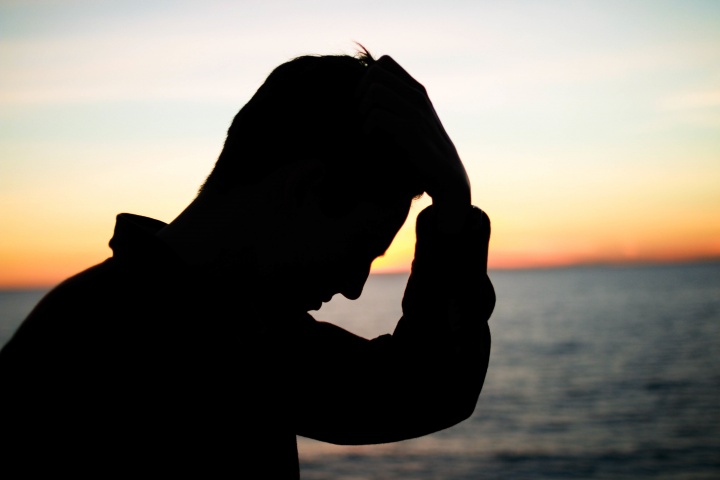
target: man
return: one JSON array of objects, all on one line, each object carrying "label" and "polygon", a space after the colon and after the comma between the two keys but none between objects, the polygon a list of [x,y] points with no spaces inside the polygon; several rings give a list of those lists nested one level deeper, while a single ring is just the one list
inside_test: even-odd
[{"label": "man", "polygon": [[[129,214],[119,214],[111,245],[113,257],[59,284],[35,308],[0,354],[3,412],[9,417],[1,434],[15,446],[7,459],[27,459],[24,468],[94,474],[152,472],[163,475],[192,472],[206,476],[221,474],[277,479],[299,477],[296,434],[338,444],[365,444],[399,441],[444,429],[472,415],[488,366],[490,339],[487,323],[496,299],[485,269],[490,230],[488,216],[470,204],[470,186],[462,163],[422,87],[389,56],[375,60],[367,53],[357,56],[303,56],[278,67],[234,119],[220,157],[196,199],[170,224]],[[434,203],[418,216],[416,254],[403,301],[403,315],[393,333],[369,341],[308,315],[339,292],[352,300],[360,295],[373,260],[384,253],[406,218],[413,198],[427,191]]]}]

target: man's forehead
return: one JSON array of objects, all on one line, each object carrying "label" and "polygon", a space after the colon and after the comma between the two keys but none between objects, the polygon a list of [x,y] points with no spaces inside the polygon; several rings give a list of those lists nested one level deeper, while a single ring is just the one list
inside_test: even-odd
[{"label": "man's forehead", "polygon": [[362,217],[366,219],[368,225],[372,225],[381,228],[404,221],[409,211],[411,199],[406,200],[394,199],[390,200],[384,199],[369,199],[359,202],[358,207],[358,212]]},{"label": "man's forehead", "polygon": [[362,247],[369,250],[375,256],[382,255],[388,247],[406,219],[409,209],[409,203],[396,202],[380,204],[373,202],[367,202],[363,201],[358,206],[358,214],[362,218],[358,240]]}]

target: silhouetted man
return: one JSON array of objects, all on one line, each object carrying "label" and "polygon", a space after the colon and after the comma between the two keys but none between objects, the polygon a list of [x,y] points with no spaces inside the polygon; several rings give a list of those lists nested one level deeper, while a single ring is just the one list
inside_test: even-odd
[{"label": "silhouetted man", "polygon": [[[233,475],[242,478],[299,478],[296,434],[338,444],[366,444],[399,441],[438,431],[468,418],[474,410],[488,366],[490,339],[487,323],[496,299],[485,269],[490,228],[486,214],[470,204],[470,187],[465,170],[423,87],[388,56],[374,60],[367,54],[352,56],[305,56],[277,67],[232,122],[222,153],[196,199],[171,223],[120,213],[110,245],[114,256],[58,285],[39,303],[0,354],[0,385],[5,421],[0,433],[14,448],[1,462],[24,459],[26,469],[104,476],[108,473]],[[373,260],[384,253],[407,216],[412,200],[425,191],[434,203],[418,216],[416,253],[403,301],[403,315],[393,333],[369,341],[307,314],[338,293],[355,300],[361,293]]]}]

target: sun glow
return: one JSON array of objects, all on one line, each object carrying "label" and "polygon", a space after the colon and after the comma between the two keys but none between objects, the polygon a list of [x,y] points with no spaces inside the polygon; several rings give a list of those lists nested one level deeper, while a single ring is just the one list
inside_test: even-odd
[{"label": "sun glow", "polygon": [[[720,257],[720,68],[720,3],[691,1],[678,5],[649,2],[521,2],[517,3],[465,2],[450,9],[422,1],[408,8],[381,4],[349,8],[341,2],[288,2],[280,15],[270,2],[254,4],[217,2],[167,4],[160,2],[3,2],[0,11],[0,179],[0,288],[51,285],[108,257],[115,215],[125,211],[169,221],[187,205],[216,160],[230,121],[275,66],[295,56],[310,53],[354,53],[356,39],[377,56],[389,53],[422,82],[465,163],[473,189],[473,202],[490,214],[493,228],[489,254],[489,268],[528,268],[590,263],[666,262]],[[373,273],[408,271],[414,252],[414,219],[426,198],[413,211],[388,252],[373,263]]]}]

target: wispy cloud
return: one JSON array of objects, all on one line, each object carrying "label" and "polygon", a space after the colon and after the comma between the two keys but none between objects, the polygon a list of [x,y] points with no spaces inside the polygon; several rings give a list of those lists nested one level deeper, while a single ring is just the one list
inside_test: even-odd
[{"label": "wispy cloud", "polygon": [[704,90],[691,92],[687,92],[669,96],[660,100],[659,105],[660,109],[665,110],[686,110],[709,109],[720,108],[720,87],[713,90]]}]

